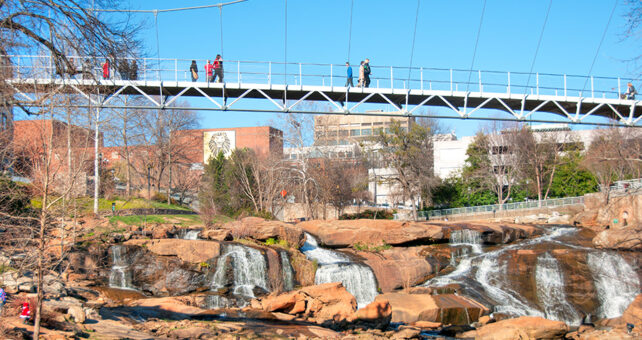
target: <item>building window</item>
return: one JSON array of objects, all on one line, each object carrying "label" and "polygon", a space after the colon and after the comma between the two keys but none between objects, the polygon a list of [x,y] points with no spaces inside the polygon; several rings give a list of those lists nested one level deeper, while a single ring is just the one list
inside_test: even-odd
[{"label": "building window", "polygon": [[509,154],[509,147],[507,146],[493,146],[491,152],[491,153],[495,155],[498,154]]},{"label": "building window", "polygon": [[361,131],[361,135],[363,136],[367,136],[372,135],[372,129],[362,129]]},{"label": "building window", "polygon": [[360,130],[358,129],[354,129],[350,130],[350,136],[360,136]]}]

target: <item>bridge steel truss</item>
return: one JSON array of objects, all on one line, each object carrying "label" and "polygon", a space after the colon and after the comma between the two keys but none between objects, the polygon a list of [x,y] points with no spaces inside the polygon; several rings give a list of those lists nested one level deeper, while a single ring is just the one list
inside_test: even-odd
[{"label": "bridge steel truss", "polygon": [[[306,76],[301,70],[303,64],[299,64],[298,84],[274,84],[271,63],[269,68],[270,74],[247,72],[253,75],[260,74],[249,81],[245,79],[239,61],[237,72],[225,72],[232,75],[233,82],[217,83],[183,80],[179,78],[178,64],[175,60],[174,80],[163,81],[161,71],[143,70],[141,80],[111,79],[80,79],[32,73],[28,76],[19,73],[8,81],[22,107],[45,106],[43,99],[47,93],[62,93],[79,95],[87,99],[86,104],[76,104],[72,106],[112,109],[132,108],[147,109],[181,109],[242,112],[286,112],[308,114],[345,114],[397,116],[402,115],[419,117],[522,121],[619,126],[642,127],[642,101],[617,98],[619,91],[607,93],[615,98],[607,98],[603,90],[602,97],[594,96],[593,81],[591,77],[591,96],[583,97],[581,91],[575,91],[574,95],[569,95],[564,75],[564,88],[545,88],[549,92],[540,94],[539,74],[536,87],[516,91],[511,89],[511,76],[508,72],[508,84],[503,84],[507,91],[485,91],[486,86],[481,80],[481,71],[479,71],[479,84],[469,91],[470,84],[453,82],[452,69],[450,73],[450,83],[436,90],[432,84],[425,86],[423,68],[419,88],[394,88],[400,81],[392,77],[394,69],[390,68],[389,87],[378,86],[382,78],[374,80],[376,85],[370,88],[333,86],[332,76],[344,82],[345,76],[333,76],[331,64],[329,83],[302,84]],[[144,96],[146,105],[126,106],[116,99],[126,95]],[[205,105],[185,107],[178,106],[180,98],[205,98]],[[447,108],[455,114],[450,116],[427,113],[422,108],[438,106]],[[503,117],[491,117],[481,114],[482,109],[494,109],[509,113]],[[379,112],[365,109],[365,104],[379,104],[383,108],[394,108]],[[311,101],[322,103],[313,109],[307,109],[303,103]],[[257,105],[250,99],[261,99],[271,104]],[[608,118],[602,123],[591,121],[590,117]],[[287,81],[288,72],[279,74]],[[412,84],[410,77],[407,83],[403,80],[403,86]],[[488,84],[489,88],[497,89],[497,84]],[[149,77],[157,72],[158,77]]]}]

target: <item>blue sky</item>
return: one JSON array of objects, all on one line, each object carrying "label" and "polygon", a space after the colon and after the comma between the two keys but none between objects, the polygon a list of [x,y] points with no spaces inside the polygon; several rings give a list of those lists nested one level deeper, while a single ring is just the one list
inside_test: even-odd
[{"label": "blue sky", "polygon": [[[600,41],[615,2],[590,0],[558,0],[553,2],[533,72],[588,75]],[[549,1],[492,0],[487,2],[473,69],[526,72],[530,69]],[[482,0],[440,1],[421,0],[413,62],[413,66],[470,69],[483,4]],[[413,0],[384,1],[374,0],[354,0],[350,62],[355,64],[368,56],[373,66],[388,65],[409,66],[412,38],[417,2]],[[351,0],[289,0],[287,18],[288,34],[287,61],[292,62],[341,64],[347,60]],[[223,8],[223,40],[224,60],[284,61],[284,0],[250,0]],[[220,16],[217,8],[158,14],[160,56],[166,58],[207,59],[220,53]],[[592,71],[591,75],[631,77],[640,73],[628,59],[641,53],[640,41],[634,38],[624,39],[626,2],[619,1]],[[201,126],[205,128],[264,125],[276,119],[273,114],[260,113],[201,112]],[[129,0],[130,9],[164,9],[218,3],[211,1]],[[156,57],[156,36],[152,14],[136,14],[135,18],[146,19],[148,24],[141,34],[149,56]],[[446,124],[461,136],[473,134],[477,129],[478,122],[447,120]]]}]

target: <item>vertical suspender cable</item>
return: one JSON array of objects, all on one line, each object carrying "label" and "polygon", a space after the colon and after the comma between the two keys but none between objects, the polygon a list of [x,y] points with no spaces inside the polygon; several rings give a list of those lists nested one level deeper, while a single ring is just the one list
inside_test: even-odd
[{"label": "vertical suspender cable", "polygon": [[[157,21],[158,16],[158,12],[156,9],[154,12],[155,27],[156,35],[157,59],[159,70],[159,80],[163,81],[162,80],[162,75],[160,61],[160,49],[159,40],[158,23],[158,19]],[[162,97],[162,92],[161,95]]]},{"label": "vertical suspender cable", "polygon": [[223,52],[223,17],[222,10],[223,6],[221,5],[219,5],[220,21],[220,47],[221,53],[219,53],[223,56],[225,56],[225,54]]},{"label": "vertical suspender cable", "polygon": [[351,43],[352,26],[353,18],[353,14],[354,0],[351,0],[350,16],[349,27],[349,33],[348,48],[347,59],[348,63],[350,61]]},{"label": "vertical suspender cable", "polygon": [[287,0],[285,0],[284,13],[284,19],[285,17],[284,24],[284,84],[287,85]]},{"label": "vertical suspender cable", "polygon": [[550,0],[549,3],[543,25],[541,30],[536,49],[531,65],[530,70],[528,74],[528,78],[524,90],[524,95],[526,95],[532,74],[533,70],[541,43],[549,15],[552,4],[552,0]]},{"label": "vertical suspender cable", "polygon": [[410,80],[413,61],[415,43],[417,28],[418,18],[420,6],[420,0],[417,0],[416,18],[415,19],[414,29],[412,43],[410,58],[409,68],[408,73],[408,79],[407,81],[408,85],[408,89],[410,89]]},{"label": "vertical suspender cable", "polygon": [[466,92],[468,92],[470,81],[470,79],[475,60],[480,35],[486,7],[486,0],[484,0],[483,5],[482,11],[479,24],[476,40],[472,59],[471,64],[469,71],[468,79],[466,85]]},{"label": "vertical suspender cable", "polygon": [[603,33],[595,55],[590,67],[588,75],[585,80],[584,86],[582,88],[582,93],[586,89],[587,83],[592,73],[593,68],[604,40],[609,26],[618,3],[618,0],[615,0],[614,5],[611,12],[606,26]]}]

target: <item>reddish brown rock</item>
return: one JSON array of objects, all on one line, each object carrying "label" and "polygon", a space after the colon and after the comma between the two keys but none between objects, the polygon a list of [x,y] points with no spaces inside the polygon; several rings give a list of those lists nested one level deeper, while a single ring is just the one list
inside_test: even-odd
[{"label": "reddish brown rock", "polygon": [[388,300],[392,308],[392,322],[403,322],[408,324],[420,321],[425,321],[446,323],[453,324],[469,324],[478,320],[480,316],[488,313],[489,309],[474,300],[460,296],[449,294],[438,295],[418,294],[396,293],[385,293],[377,296],[375,301]]},{"label": "reddish brown rock", "polygon": [[642,294],[638,294],[634,300],[627,308],[624,312],[622,316],[623,322],[634,324],[635,329],[642,333]]},{"label": "reddish brown rock", "polygon": [[263,241],[271,238],[286,241],[291,246],[297,248],[303,245],[305,238],[303,232],[299,227],[279,221],[270,221],[256,217],[247,217],[237,221],[226,223],[222,228],[229,230],[233,237],[248,237],[256,240]]},{"label": "reddish brown rock", "polygon": [[172,239],[148,240],[137,239],[124,242],[125,245],[144,247],[156,255],[169,256],[175,256],[184,261],[192,263],[201,263],[220,255],[220,244],[214,241],[194,240]]},{"label": "reddish brown rock", "polygon": [[351,319],[351,322],[358,324],[367,326],[369,328],[385,329],[390,323],[392,315],[392,308],[388,301],[384,300],[378,300],[369,304],[365,307],[358,310],[356,312]]},{"label": "reddish brown rock", "polygon": [[410,287],[423,282],[432,274],[434,274],[435,270],[432,265],[422,253],[423,247],[414,247],[406,248],[396,247],[378,252],[350,251],[364,259],[364,263],[372,269],[377,279],[378,286],[381,288],[382,292],[390,292],[397,288]]},{"label": "reddish brown rock", "polygon": [[406,222],[387,220],[334,220],[330,221],[318,220],[302,222],[296,225],[305,231],[317,236],[321,244],[331,247],[349,247],[357,243],[372,245],[380,245],[384,243],[392,245],[399,245],[412,242],[432,242],[445,239],[444,229],[442,226],[424,223]]},{"label": "reddish brown rock", "polygon": [[438,322],[422,321],[418,321],[413,324],[413,325],[424,330],[436,329],[441,327],[442,325],[442,323]]},{"label": "reddish brown rock", "polygon": [[593,240],[593,244],[596,248],[624,250],[642,251],[642,225],[633,226],[629,225],[630,226],[613,229],[607,229],[597,234]]},{"label": "reddish brown rock", "polygon": [[230,231],[226,229],[208,229],[201,232],[201,237],[205,239],[220,241],[228,241],[233,239]]},{"label": "reddish brown rock", "polygon": [[540,317],[519,317],[519,318],[504,320],[489,324],[477,329],[475,339],[484,340],[482,339],[502,340],[525,339],[563,339],[565,335],[570,330],[564,322],[548,320]]}]

